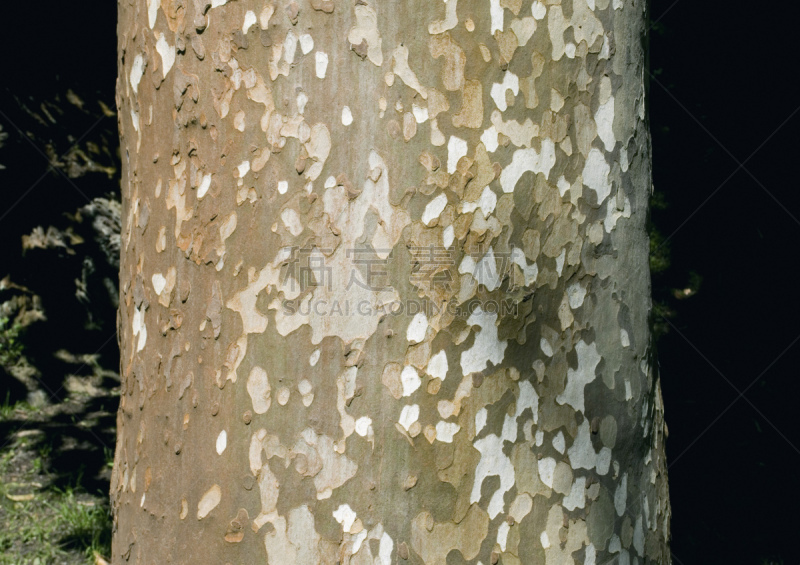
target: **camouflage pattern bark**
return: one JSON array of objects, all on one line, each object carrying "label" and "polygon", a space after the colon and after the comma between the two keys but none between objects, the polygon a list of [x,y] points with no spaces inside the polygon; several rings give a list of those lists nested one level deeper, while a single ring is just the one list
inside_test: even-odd
[{"label": "camouflage pattern bark", "polygon": [[669,563],[669,518],[660,391],[650,359],[648,244],[645,227],[651,176],[644,78],[645,2],[638,0],[433,0],[424,2],[212,0],[120,0],[118,101],[124,165],[120,327],[123,386],[112,491],[115,563],[339,563],[376,564]]}]

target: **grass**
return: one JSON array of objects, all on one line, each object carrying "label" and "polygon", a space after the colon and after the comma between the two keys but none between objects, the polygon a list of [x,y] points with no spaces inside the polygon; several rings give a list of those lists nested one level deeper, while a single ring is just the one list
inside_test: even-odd
[{"label": "grass", "polygon": [[35,409],[28,403],[24,401],[11,402],[10,392],[8,392],[5,397],[3,402],[0,406],[0,422],[12,420],[22,414],[31,412]]},{"label": "grass", "polygon": [[5,501],[1,502],[4,526],[0,532],[0,565],[43,565],[67,558],[71,550],[81,553],[85,558],[85,563],[94,563],[94,552],[104,555],[110,555],[110,540],[107,532],[109,519],[107,508],[90,501],[82,500],[73,488],[55,489],[49,492],[37,493],[31,500],[17,501],[10,500],[4,492]]},{"label": "grass", "polygon": [[[91,493],[81,486],[85,482],[81,468],[69,475],[57,474],[51,462],[57,453],[46,433],[35,427],[35,421],[9,432],[7,445],[0,447],[0,565],[47,565],[56,563],[70,565],[96,564],[95,554],[110,556],[111,520],[105,492]],[[3,408],[7,414],[21,415],[17,407],[8,408],[6,403]],[[59,481],[65,481],[67,486],[58,486]]]},{"label": "grass", "polygon": [[110,519],[108,508],[93,501],[80,500],[71,486],[64,489],[54,489],[55,498],[48,505],[55,515],[57,524],[61,525],[65,534],[61,543],[71,543],[82,549],[87,558],[93,559],[94,554],[110,555],[110,532],[108,526]]},{"label": "grass", "polygon": [[21,357],[23,350],[22,342],[20,340],[22,328],[19,324],[12,323],[8,318],[4,317],[0,319],[0,365],[6,366],[13,365]]}]

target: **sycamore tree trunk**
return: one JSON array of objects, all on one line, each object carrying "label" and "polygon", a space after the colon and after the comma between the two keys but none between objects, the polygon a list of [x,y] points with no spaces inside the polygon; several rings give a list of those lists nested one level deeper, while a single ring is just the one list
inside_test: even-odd
[{"label": "sycamore tree trunk", "polygon": [[651,179],[644,78],[644,0],[440,0],[412,1],[120,0],[118,101],[124,170],[120,324],[123,380],[113,481],[114,563],[369,564],[669,563],[669,508],[665,470],[663,408],[651,358],[648,241],[645,228]]}]

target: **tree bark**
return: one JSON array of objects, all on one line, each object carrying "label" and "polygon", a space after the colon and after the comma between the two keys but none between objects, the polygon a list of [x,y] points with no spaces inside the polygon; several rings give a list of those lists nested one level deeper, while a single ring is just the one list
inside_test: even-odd
[{"label": "tree bark", "polygon": [[123,157],[123,227],[119,326],[123,379],[113,480],[114,563],[409,563],[431,565],[462,563],[669,563],[669,521],[662,403],[652,361],[646,220],[650,185],[650,150],[644,85],[645,2],[638,0],[458,0],[415,2],[300,0],[294,2],[121,0],[119,7],[119,76],[117,87]]}]

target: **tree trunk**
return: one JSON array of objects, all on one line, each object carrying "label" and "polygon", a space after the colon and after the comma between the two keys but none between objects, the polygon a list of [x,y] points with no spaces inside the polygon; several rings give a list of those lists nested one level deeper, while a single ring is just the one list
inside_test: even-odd
[{"label": "tree trunk", "polygon": [[651,169],[644,78],[645,3],[640,0],[464,0],[397,2],[314,0],[272,4],[250,0],[120,1],[118,102],[124,166],[120,326],[123,383],[113,481],[114,563],[427,564],[669,562],[669,522],[662,403],[651,359],[647,216]]}]

